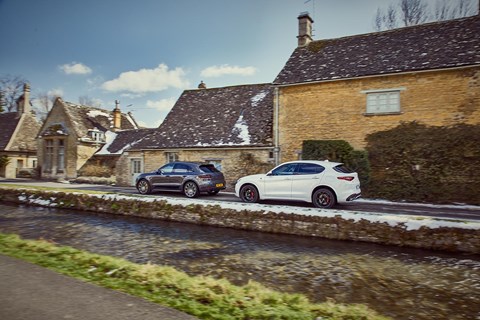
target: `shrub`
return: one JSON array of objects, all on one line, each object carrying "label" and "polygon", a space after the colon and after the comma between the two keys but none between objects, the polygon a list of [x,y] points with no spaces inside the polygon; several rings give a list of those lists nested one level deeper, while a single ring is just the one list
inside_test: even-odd
[{"label": "shrub", "polygon": [[402,123],[394,129],[372,134],[366,137],[368,154],[372,169],[371,182],[364,191],[369,196],[397,200],[422,201],[441,203],[460,202],[475,204],[480,204],[480,178],[475,173],[480,164],[480,126],[461,124],[446,127],[428,126],[417,122]]}]

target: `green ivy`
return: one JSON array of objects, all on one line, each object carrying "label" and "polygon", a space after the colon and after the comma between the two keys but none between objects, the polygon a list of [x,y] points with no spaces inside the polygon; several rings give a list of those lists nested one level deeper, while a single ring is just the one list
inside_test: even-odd
[{"label": "green ivy", "polygon": [[446,203],[459,202],[480,205],[480,178],[477,172],[480,167],[480,126],[476,125],[459,124],[454,126],[427,126],[417,122],[402,123],[395,128],[386,131],[373,133],[366,137],[367,144],[366,148],[368,152],[372,170],[371,181],[367,188],[362,190],[369,197],[376,197],[394,200],[421,201],[439,203]]},{"label": "green ivy", "polygon": [[370,179],[370,168],[368,154],[366,151],[358,150],[354,150],[352,146],[347,141],[341,140],[308,140],[303,141],[302,158],[306,160],[326,160],[339,162],[343,163],[352,170],[357,172],[362,186],[368,184]]},{"label": "green ivy", "polygon": [[0,159],[0,168],[3,168],[10,163],[10,159],[6,156],[1,156]]}]

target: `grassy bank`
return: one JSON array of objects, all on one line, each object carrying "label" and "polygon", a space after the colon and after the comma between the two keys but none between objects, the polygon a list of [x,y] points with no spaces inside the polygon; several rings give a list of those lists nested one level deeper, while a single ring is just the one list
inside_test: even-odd
[{"label": "grassy bank", "polygon": [[69,247],[61,246],[42,240],[23,240],[16,235],[0,234],[0,253],[28,261],[78,279],[147,299],[154,302],[180,310],[203,319],[290,319],[373,320],[388,319],[361,305],[342,305],[329,302],[314,304],[302,295],[276,292],[256,283],[252,282],[244,286],[235,286],[224,280],[200,276],[193,277],[169,267],[149,264],[136,264],[122,259],[94,254]]}]

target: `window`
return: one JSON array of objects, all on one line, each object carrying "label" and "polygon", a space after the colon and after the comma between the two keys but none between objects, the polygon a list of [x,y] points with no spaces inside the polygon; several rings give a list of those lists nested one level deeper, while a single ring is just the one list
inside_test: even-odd
[{"label": "window", "polygon": [[221,160],[215,160],[211,159],[213,160],[207,160],[207,163],[212,164],[213,164],[215,168],[219,171],[223,170],[222,169],[222,165]]},{"label": "window", "polygon": [[53,139],[46,139],[45,142],[45,158],[44,169],[49,172],[52,170],[53,163],[54,147],[54,143]]},{"label": "window", "polygon": [[104,142],[106,140],[104,132],[97,130],[89,130],[89,134],[92,140],[99,142]]},{"label": "window", "polygon": [[139,159],[132,159],[131,163],[132,167],[132,173],[134,174],[138,174],[142,172],[142,161]]},{"label": "window", "polygon": [[161,169],[162,173],[172,173],[173,171],[174,164],[172,163],[170,163],[164,166],[159,169],[160,171]]},{"label": "window", "polygon": [[188,165],[181,163],[177,163],[179,164],[176,164],[173,170],[173,173],[189,173],[193,172],[193,169]]},{"label": "window", "polygon": [[287,164],[279,167],[273,171],[272,172],[273,175],[293,175],[297,166],[297,164]]},{"label": "window", "polygon": [[400,97],[400,91],[405,90],[404,88],[400,88],[396,89],[376,90],[361,91],[366,94],[367,100],[366,114],[388,114],[399,113],[401,112]]},{"label": "window", "polygon": [[299,164],[299,166],[297,170],[298,174],[302,175],[317,174],[323,172],[325,168],[319,165],[306,163],[301,163],[303,164]]},{"label": "window", "polygon": [[167,163],[174,162],[179,160],[178,155],[178,153],[172,152],[168,152],[167,151],[166,156]]},{"label": "window", "polygon": [[62,172],[64,171],[65,163],[65,151],[64,140],[58,140],[57,157],[57,172]]},{"label": "window", "polygon": [[199,167],[202,172],[207,173],[215,173],[220,171],[212,164],[208,164],[210,165],[200,165]]}]

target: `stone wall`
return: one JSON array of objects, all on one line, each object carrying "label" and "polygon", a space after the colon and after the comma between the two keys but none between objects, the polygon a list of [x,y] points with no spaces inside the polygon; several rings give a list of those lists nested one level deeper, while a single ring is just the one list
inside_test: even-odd
[{"label": "stone wall", "polygon": [[[297,159],[304,140],[346,140],[356,149],[363,149],[366,143],[365,138],[368,134],[393,128],[404,122],[418,121],[430,126],[445,126],[461,123],[480,124],[480,69],[473,68],[395,75],[290,86],[280,88],[279,111],[281,162]],[[397,114],[383,115],[366,115],[366,90],[396,89],[401,87],[400,96],[401,113]]]},{"label": "stone wall", "polygon": [[339,214],[332,217],[304,215],[259,211],[239,210],[223,208],[218,205],[205,205],[193,203],[185,206],[171,204],[167,200],[157,199],[151,197],[86,194],[62,192],[50,192],[33,190],[1,188],[0,201],[10,203],[36,205],[133,216],[214,226],[266,232],[325,238],[338,240],[361,241],[381,244],[411,247],[456,252],[480,253],[480,228],[474,229],[467,229],[462,222],[457,222],[458,227],[444,227],[430,228],[423,225],[419,228],[410,230],[402,223],[393,226],[384,222],[374,222],[363,219],[356,221],[344,218]]}]

